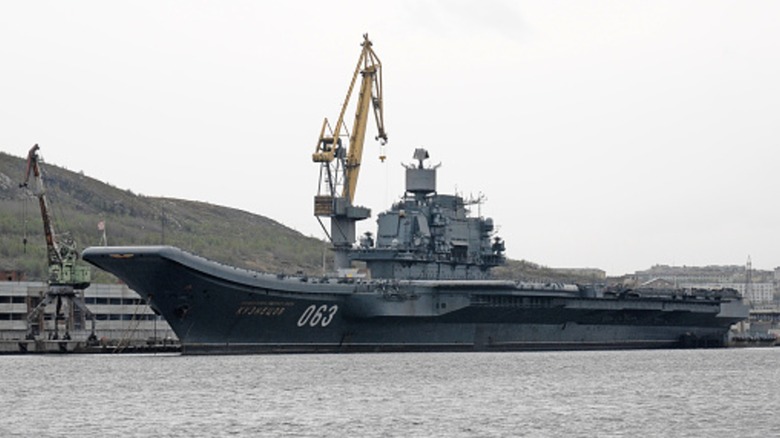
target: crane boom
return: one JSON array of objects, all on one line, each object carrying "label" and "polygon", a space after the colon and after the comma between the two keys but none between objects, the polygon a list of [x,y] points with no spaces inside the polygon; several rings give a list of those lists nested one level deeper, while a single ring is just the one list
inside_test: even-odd
[{"label": "crane boom", "polygon": [[[357,185],[367,126],[368,113],[370,103],[373,107],[377,126],[379,132],[376,138],[383,146],[387,141],[387,136],[384,129],[383,119],[381,62],[373,50],[372,45],[367,35],[364,35],[363,50],[361,56],[363,63],[362,78],[350,143],[350,147],[347,155],[346,174],[346,179],[342,195],[352,203]],[[360,67],[360,61],[353,77],[353,84]],[[383,160],[385,156],[379,156]]]},{"label": "crane boom", "polygon": [[[346,172],[346,179],[343,190],[342,196],[349,198],[350,202],[354,201],[354,196],[359,174],[366,134],[369,105],[370,102],[380,102],[379,104],[374,104],[375,111],[381,112],[381,97],[376,99],[372,94],[372,87],[377,77],[378,68],[375,66],[371,66],[363,70],[363,79],[361,83],[361,88],[358,98],[357,108],[353,125],[352,134],[350,138],[350,146],[347,157]],[[378,137],[386,141],[386,135],[383,131],[383,126],[379,125],[380,135]]]},{"label": "crane boom", "polygon": [[[330,163],[337,159],[344,159],[341,140],[342,131],[345,127],[345,117],[358,76],[362,77],[355,116],[351,134],[349,138],[349,148],[346,154],[346,161],[341,168],[336,168],[335,172],[344,174],[333,177],[341,184],[341,196],[349,200],[349,205],[353,202],[357,184],[365,140],[369,110],[369,105],[373,106],[374,113],[378,131],[376,138],[383,145],[388,141],[384,126],[381,63],[372,47],[372,43],[368,38],[368,34],[363,34],[364,40],[361,45],[362,50],[352,77],[348,91],[332,135],[324,135],[329,121],[325,119],[313,158],[313,162]],[[335,184],[331,184],[329,190],[332,196],[336,196],[338,188]],[[380,159],[384,160],[384,155],[380,155]]]},{"label": "crane boom", "polygon": [[[40,148],[36,143],[28,153],[25,175],[20,187],[31,189],[32,193],[38,198],[43,225],[47,248],[47,259],[49,271],[49,283],[55,285],[69,285],[82,289],[89,285],[91,275],[88,267],[76,264],[79,254],[75,243],[67,232],[59,236],[56,232],[44,185],[38,152]],[[34,177],[34,188],[30,188],[30,179]]]},{"label": "crane boom", "polygon": [[47,246],[47,257],[49,265],[60,265],[63,261],[58,242],[56,237],[45,191],[39,161],[39,157],[37,152],[40,148],[36,143],[28,153],[25,175],[20,187],[29,188],[30,177],[34,176],[36,186],[32,193],[38,198],[44,228],[44,232]]}]

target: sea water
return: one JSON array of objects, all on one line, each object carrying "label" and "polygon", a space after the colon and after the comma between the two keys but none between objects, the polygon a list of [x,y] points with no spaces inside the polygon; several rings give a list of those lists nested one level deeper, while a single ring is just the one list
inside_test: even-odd
[{"label": "sea water", "polygon": [[0,435],[45,437],[76,436],[168,437],[221,436],[317,437],[322,436],[380,437],[606,437],[610,436],[661,437],[780,437],[780,348],[746,349],[506,353],[420,353],[218,356],[142,355],[36,355],[0,356]]}]

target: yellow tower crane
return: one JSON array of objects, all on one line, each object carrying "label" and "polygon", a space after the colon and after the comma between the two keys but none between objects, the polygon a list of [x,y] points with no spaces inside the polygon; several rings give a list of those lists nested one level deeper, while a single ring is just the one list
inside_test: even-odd
[{"label": "yellow tower crane", "polygon": [[[315,163],[320,163],[320,180],[317,194],[315,198],[315,215],[334,246],[336,269],[342,269],[350,267],[348,254],[355,240],[355,222],[370,217],[370,209],[353,205],[366,135],[369,107],[373,108],[378,131],[376,138],[383,147],[387,140],[387,135],[384,128],[381,63],[373,49],[367,34],[363,34],[362,50],[336,124],[333,128],[325,117],[315,151],[312,158]],[[344,119],[359,75],[361,79],[357,100],[357,106],[351,133],[347,130]],[[331,229],[329,234],[321,221],[320,217],[329,217],[331,221]],[[380,158],[383,162],[385,157],[383,149],[380,153]]]}]

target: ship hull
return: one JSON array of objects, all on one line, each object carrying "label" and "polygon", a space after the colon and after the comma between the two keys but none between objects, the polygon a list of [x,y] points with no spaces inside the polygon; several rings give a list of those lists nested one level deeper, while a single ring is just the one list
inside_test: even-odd
[{"label": "ship hull", "polygon": [[502,282],[379,282],[281,276],[246,271],[214,263],[171,247],[103,247],[84,250],[83,258],[123,280],[165,318],[179,338],[184,354],[306,353],[412,351],[496,351],[707,347],[723,347],[730,325],[747,317],[747,310],[738,302],[709,299],[614,297],[590,297],[560,288],[519,287]]}]

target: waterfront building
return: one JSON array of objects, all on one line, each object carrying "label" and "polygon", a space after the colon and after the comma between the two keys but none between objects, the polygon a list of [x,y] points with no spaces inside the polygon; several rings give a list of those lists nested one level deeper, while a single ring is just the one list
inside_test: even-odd
[{"label": "waterfront building", "polygon": [[[86,306],[96,317],[96,337],[103,343],[115,343],[120,342],[138,344],[153,342],[157,343],[177,339],[167,322],[160,316],[155,314],[140,296],[123,284],[91,284],[78,299],[82,299]],[[0,281],[0,340],[24,339],[28,331],[28,315],[44,299],[47,283],[38,281]],[[34,331],[40,333],[50,333],[54,331],[54,324],[63,324],[54,318],[56,306],[53,302],[32,323]],[[76,308],[63,308],[62,312],[68,312],[68,319],[72,321],[72,327],[57,327],[61,334],[67,331],[90,331],[92,322]]]}]

